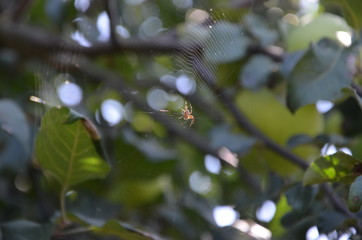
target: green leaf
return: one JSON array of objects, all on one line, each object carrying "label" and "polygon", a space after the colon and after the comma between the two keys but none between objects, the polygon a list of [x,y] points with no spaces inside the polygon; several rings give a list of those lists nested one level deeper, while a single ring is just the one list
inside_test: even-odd
[{"label": "green leaf", "polygon": [[254,138],[241,134],[232,133],[229,125],[223,125],[215,128],[211,131],[210,136],[211,146],[216,149],[218,149],[222,147],[226,147],[231,151],[236,153],[239,155],[244,155],[249,152],[250,149],[255,145],[256,141]]},{"label": "green leaf", "polygon": [[83,123],[88,120],[82,119],[76,120],[71,123],[65,124],[66,121],[69,120],[70,112],[68,108],[52,108],[43,117],[40,129],[36,139],[35,150],[36,159],[43,169],[47,173],[56,179],[62,186],[65,189],[90,179],[99,178],[104,178],[108,173],[110,169],[108,165],[101,159],[96,150],[90,133],[88,127]]},{"label": "green leaf", "polygon": [[1,223],[0,228],[2,239],[21,240],[49,240],[52,232],[53,226],[50,224],[45,224],[41,225],[37,223],[25,220],[16,220],[9,222]]},{"label": "green leaf", "polygon": [[322,2],[324,5],[329,4],[336,4],[340,6],[343,12],[343,14],[349,25],[353,27],[357,31],[361,30],[362,26],[362,16],[360,13],[360,9],[362,9],[362,1],[358,0],[350,0],[346,1],[334,0],[323,0]]},{"label": "green leaf", "polygon": [[249,61],[243,68],[241,73],[239,77],[242,86],[248,89],[252,89],[253,90],[258,89],[264,85],[267,82],[269,74],[276,68],[276,64],[271,60],[270,59],[260,55],[257,55],[252,57]]},{"label": "green leaf", "polygon": [[245,21],[244,25],[246,25],[248,32],[249,30],[254,37],[255,37],[262,46],[268,46],[274,44],[278,39],[278,35],[276,30],[269,27],[267,21],[263,18],[255,14],[247,14],[244,20]]},{"label": "green leaf", "polygon": [[211,31],[208,39],[206,43],[205,42],[204,56],[207,61],[211,63],[221,63],[232,62],[242,58],[245,54],[250,41],[244,34],[242,29],[239,25],[231,23],[224,21],[220,21],[215,24],[209,26]]},{"label": "green leaf", "polygon": [[351,52],[351,48],[343,48],[335,42],[327,39],[324,39],[316,44],[312,44],[309,49],[299,61],[292,72],[288,84],[288,95],[287,93],[288,106],[293,113],[299,108],[310,103],[314,103],[319,100],[328,100],[332,101],[341,98],[343,95],[341,89],[348,86],[352,83],[352,79],[347,67],[347,58]]},{"label": "green leaf", "polygon": [[101,227],[95,227],[94,229],[96,233],[107,235],[113,235],[125,240],[153,240],[160,239],[157,237],[134,228],[128,224],[122,223],[118,221],[112,220],[106,223]]},{"label": "green leaf", "polygon": [[317,188],[312,187],[308,186],[304,187],[300,184],[297,184],[292,187],[285,193],[288,201],[288,204],[294,208],[292,209],[302,212],[307,211],[308,209],[312,204],[317,194],[318,190]]},{"label": "green leaf", "polygon": [[334,154],[322,157],[320,157],[312,163],[306,171],[304,175],[303,181],[304,185],[317,184],[325,182],[350,182],[354,180],[356,176],[355,170],[358,169],[357,166],[362,165],[361,161],[360,161],[349,155],[342,152],[338,152]]},{"label": "green leaf", "polygon": [[362,176],[358,176],[355,181],[351,184],[348,199],[348,207],[350,211],[355,212],[359,211],[361,207],[362,203]]},{"label": "green leaf", "polygon": [[30,130],[27,122],[26,117],[22,110],[16,103],[11,100],[7,99],[2,99],[4,100],[0,100],[0,130],[4,131],[10,135],[14,136],[21,144],[23,148],[26,152],[30,152]]}]

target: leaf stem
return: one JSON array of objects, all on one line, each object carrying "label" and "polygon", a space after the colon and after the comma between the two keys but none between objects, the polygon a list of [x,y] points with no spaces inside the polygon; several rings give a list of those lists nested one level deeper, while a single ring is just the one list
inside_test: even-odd
[{"label": "leaf stem", "polygon": [[60,194],[60,204],[61,216],[61,220],[63,224],[67,224],[68,221],[66,215],[66,207],[65,200],[66,188],[67,187],[63,186],[61,191]]}]

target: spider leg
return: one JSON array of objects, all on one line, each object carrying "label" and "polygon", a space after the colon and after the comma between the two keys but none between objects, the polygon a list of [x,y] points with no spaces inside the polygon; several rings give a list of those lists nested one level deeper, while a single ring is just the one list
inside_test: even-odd
[{"label": "spider leg", "polygon": [[193,125],[194,121],[194,117],[192,116],[190,116],[191,121],[190,126],[191,127]]},{"label": "spider leg", "polygon": [[189,108],[190,106],[189,113],[190,114],[192,114],[192,106],[188,101]]}]

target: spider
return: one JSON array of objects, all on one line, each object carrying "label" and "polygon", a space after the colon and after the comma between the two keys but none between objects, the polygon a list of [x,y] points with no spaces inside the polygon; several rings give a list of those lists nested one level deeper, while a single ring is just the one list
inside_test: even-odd
[{"label": "spider", "polygon": [[[181,112],[181,116],[177,119],[184,119],[186,121],[191,119],[190,126],[192,126],[194,122],[194,116],[192,114],[192,106],[189,102],[185,101],[184,103],[184,107],[179,109],[183,112]],[[161,112],[171,112],[168,110],[158,110]]]},{"label": "spider", "polygon": [[184,106],[184,108],[181,108],[182,114],[179,118],[179,119],[183,118],[186,121],[191,119],[190,126],[191,127],[194,122],[194,116],[192,114],[192,106],[189,102],[185,101]]}]

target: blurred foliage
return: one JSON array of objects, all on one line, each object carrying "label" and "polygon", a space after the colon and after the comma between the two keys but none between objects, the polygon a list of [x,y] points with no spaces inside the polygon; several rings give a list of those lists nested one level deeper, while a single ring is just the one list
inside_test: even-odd
[{"label": "blurred foliage", "polygon": [[[362,171],[362,111],[361,4],[359,0],[337,1],[253,0],[211,1],[188,0],[158,1],[136,0],[42,0],[38,1],[20,0],[12,1],[0,0],[0,157],[0,238],[5,240],[86,239],[196,239],[208,240],[251,239],[306,239],[308,230],[314,226],[332,240],[347,235],[352,239],[361,239]],[[81,89],[81,96],[74,93],[60,94],[62,86],[69,88],[73,83]],[[216,215],[221,206],[232,210],[222,223]],[[321,100],[328,101],[329,108],[321,111]],[[66,104],[69,100],[79,98],[77,104]],[[266,217],[268,211],[272,213],[270,219]]]}]

